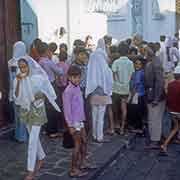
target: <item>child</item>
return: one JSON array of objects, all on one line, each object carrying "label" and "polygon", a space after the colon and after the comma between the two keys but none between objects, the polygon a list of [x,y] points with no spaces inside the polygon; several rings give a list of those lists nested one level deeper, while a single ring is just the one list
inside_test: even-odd
[{"label": "child", "polygon": [[144,82],[144,74],[143,63],[143,59],[137,59],[135,62],[135,70],[136,70],[131,81],[131,98],[132,100],[136,93],[138,97],[138,99],[137,104],[133,103],[130,102],[129,106],[128,107],[128,119],[129,125],[130,125],[134,128],[135,128],[134,132],[141,133],[143,133],[142,128],[143,130],[143,120],[145,113],[145,104],[144,97],[145,93]]},{"label": "child", "polygon": [[68,80],[67,77],[67,73],[69,68],[69,64],[67,62],[66,64],[67,57],[67,53],[65,52],[61,52],[59,55],[59,63],[56,65],[62,69],[64,74],[58,78],[57,86],[59,87],[61,92],[64,91],[65,87],[66,88]]},{"label": "child", "polygon": [[[115,119],[118,123],[121,129],[116,132],[122,135],[124,134],[125,124],[127,116],[127,102],[130,91],[130,87],[129,86],[132,75],[134,72],[134,66],[127,56],[129,48],[127,44],[125,43],[121,43],[119,46],[119,48],[120,58],[114,61],[112,65],[112,69],[114,78],[113,91],[113,102],[115,114]],[[119,109],[119,104],[120,102],[120,107],[122,114],[121,118],[121,122],[120,122],[118,117]]]},{"label": "child", "polygon": [[180,126],[180,66],[177,66],[175,69],[174,74],[175,80],[169,83],[168,88],[167,98],[168,100],[168,106],[171,116],[174,128],[173,126],[173,128],[170,133],[168,137],[165,141],[161,146],[161,150],[163,153],[167,153],[167,147],[171,140],[176,134],[179,130]]},{"label": "child", "polygon": [[74,50],[75,60],[73,64],[72,65],[79,67],[81,70],[81,75],[80,88],[83,94],[84,104],[85,108],[86,120],[87,120],[85,125],[88,135],[89,133],[91,121],[90,107],[89,103],[88,98],[85,98],[85,92],[87,81],[87,69],[88,57],[86,49],[83,47],[76,47]]},{"label": "child", "polygon": [[57,49],[58,48],[56,43],[53,42],[49,44],[48,47],[48,55],[49,59],[50,59],[55,63],[57,64],[59,61],[57,54],[55,53]]},{"label": "child", "polygon": [[78,162],[80,159],[80,168],[81,170],[89,168],[86,162],[87,137],[86,132],[86,131],[84,127],[85,116],[84,109],[84,105],[82,93],[80,89],[81,75],[81,70],[76,66],[71,66],[69,69],[68,74],[69,80],[69,84],[65,90],[63,94],[63,102],[64,110],[65,120],[69,129],[69,131],[73,138],[74,142],[74,147],[72,155],[72,165],[70,175],[72,177],[79,177],[87,175],[87,173],[83,173],[82,171],[78,171]]},{"label": "child", "polygon": [[87,74],[87,59],[88,61],[87,53],[86,49],[83,47],[78,47],[74,49],[75,59],[74,63],[71,65],[74,65],[80,68],[81,70],[81,76],[80,87],[84,95],[85,93],[86,84]]}]

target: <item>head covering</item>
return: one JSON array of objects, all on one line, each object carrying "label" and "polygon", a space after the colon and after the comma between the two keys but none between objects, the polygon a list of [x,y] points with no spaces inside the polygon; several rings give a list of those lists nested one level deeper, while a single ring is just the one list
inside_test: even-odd
[{"label": "head covering", "polygon": [[26,45],[21,41],[17,41],[13,46],[13,54],[11,59],[9,60],[8,65],[11,66],[17,66],[17,62],[19,58],[19,57],[26,56],[27,54],[26,49]]},{"label": "head covering", "polygon": [[105,55],[105,56],[109,56],[107,54],[106,47],[104,39],[99,39],[98,41],[96,50],[99,51],[103,52]]},{"label": "head covering", "polygon": [[169,37],[167,37],[165,41],[165,44],[166,48],[169,48],[173,46],[173,38]]},{"label": "head covering", "polygon": [[[35,101],[35,95],[40,92],[44,94],[49,101],[57,111],[61,111],[55,101],[57,97],[56,98],[56,94],[51,84],[45,71],[41,68],[39,64],[34,61],[31,57],[27,56],[21,56],[23,57],[19,57],[18,62],[20,59],[24,59],[28,64],[29,69],[29,73],[27,77],[26,77],[20,81],[19,95],[17,98],[14,91],[15,104],[22,106],[20,107],[29,111],[32,103],[36,106],[37,101]],[[17,82],[15,79],[15,88],[17,83]],[[40,101],[42,100],[37,100]],[[41,104],[43,103],[42,101]]]},{"label": "head covering", "polygon": [[175,68],[174,73],[175,74],[180,74],[180,65],[179,65]]},{"label": "head covering", "polygon": [[97,48],[95,52],[91,53],[88,65],[87,77],[86,96],[87,96],[93,92],[97,87],[101,87],[103,90],[105,94],[110,95],[112,94],[112,89],[113,79],[112,72],[107,63],[107,55],[105,51],[105,44],[103,39],[98,40],[98,44]]}]

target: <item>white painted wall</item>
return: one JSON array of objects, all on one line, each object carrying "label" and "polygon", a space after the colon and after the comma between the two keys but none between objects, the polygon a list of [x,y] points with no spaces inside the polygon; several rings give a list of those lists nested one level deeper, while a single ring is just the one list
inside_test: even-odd
[{"label": "white painted wall", "polygon": [[[54,36],[53,37],[53,32],[59,27],[64,26],[68,32],[71,48],[73,43],[74,40],[79,38],[84,39],[86,35],[91,35],[94,39],[95,42],[101,37],[107,33],[107,18],[105,15],[99,14],[91,14],[87,12],[88,2],[88,0],[69,0],[69,5],[69,9],[67,9],[67,2],[68,0],[31,0],[31,2],[36,10],[38,16],[39,28],[39,35],[41,39],[48,42],[52,41],[56,41],[59,45],[60,41],[56,40]],[[68,44],[68,40],[67,35],[66,37],[63,41],[67,42]],[[67,10],[69,11],[69,20],[67,14]],[[68,19],[69,21],[69,29],[68,26]]]},{"label": "white painted wall", "polygon": [[[159,39],[160,35],[173,36],[176,30],[176,19],[175,21],[176,16],[175,11],[175,0],[159,0],[160,8],[166,19],[162,20],[154,20],[152,17],[151,4],[151,0],[144,0],[144,10],[145,8],[144,15],[144,39],[150,41],[159,41]],[[115,17],[111,16],[108,19],[108,34],[110,34],[115,38],[120,40],[131,37],[131,28],[132,30],[131,23],[131,10],[129,6],[129,10],[128,12],[124,17],[120,16]]]},{"label": "white painted wall", "polygon": [[154,20],[152,17],[152,12],[150,8],[148,7],[151,7],[151,1],[146,1],[144,5],[145,10],[146,14],[144,14],[144,38],[149,41],[158,41],[160,36],[160,35],[173,36],[176,30],[176,23],[175,4],[175,0],[160,0],[159,2],[162,14],[164,14],[165,18],[164,20]]}]

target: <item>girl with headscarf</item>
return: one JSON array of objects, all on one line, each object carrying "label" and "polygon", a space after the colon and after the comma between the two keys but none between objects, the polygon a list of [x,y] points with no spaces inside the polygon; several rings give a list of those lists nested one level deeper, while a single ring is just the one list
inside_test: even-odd
[{"label": "girl with headscarf", "polygon": [[92,106],[92,111],[93,137],[96,142],[100,143],[104,142],[103,140],[104,136],[103,134],[104,118],[106,107],[107,104],[111,104],[112,103],[111,99],[112,91],[113,77],[112,72],[107,63],[107,59],[108,57],[106,51],[105,43],[103,39],[98,40],[98,45],[96,51],[91,54],[90,57],[88,65],[87,80],[86,93],[86,97],[90,95],[90,102]]},{"label": "girl with headscarf", "polygon": [[20,57],[18,61],[18,65],[20,72],[16,77],[14,81],[14,91],[13,93],[15,101],[15,104],[19,106],[19,116],[21,121],[25,123],[29,133],[28,156],[27,169],[29,173],[25,179],[26,180],[30,180],[34,179],[35,173],[36,158],[38,158],[37,170],[39,170],[43,164],[45,156],[45,154],[40,142],[39,135],[42,124],[43,126],[47,121],[44,101],[46,97],[48,100],[56,110],[60,112],[59,108],[55,101],[56,99],[56,95],[54,90],[49,80],[47,75],[43,69],[33,59],[28,56],[23,56],[25,57]]},{"label": "girl with headscarf", "polygon": [[14,104],[13,91],[13,82],[16,76],[18,71],[18,67],[17,62],[19,57],[21,56],[25,56],[26,54],[26,47],[24,43],[20,41],[19,41],[15,43],[13,47],[13,57],[8,61],[9,75],[10,88],[9,93],[9,99],[10,103],[12,106],[14,110],[14,114],[13,112],[12,117],[14,117],[15,121],[15,138],[17,142],[25,142],[27,139],[27,132],[24,123],[20,122],[19,117],[19,106],[18,106]]}]

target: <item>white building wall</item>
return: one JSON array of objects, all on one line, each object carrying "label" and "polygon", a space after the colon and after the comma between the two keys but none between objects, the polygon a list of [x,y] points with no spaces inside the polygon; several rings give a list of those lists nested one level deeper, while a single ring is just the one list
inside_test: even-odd
[{"label": "white building wall", "polygon": [[59,44],[62,41],[56,39],[53,34],[57,28],[58,28],[62,26],[67,30],[67,34],[65,38],[63,38],[63,41],[67,43],[72,47],[73,42],[74,40],[79,38],[84,39],[87,35],[91,35],[93,38],[95,42],[101,37],[107,33],[107,18],[105,15],[99,14],[91,14],[87,12],[88,6],[88,0],[35,0],[31,0],[32,3],[37,12],[39,23],[39,35],[42,40],[47,42],[54,41]]}]

